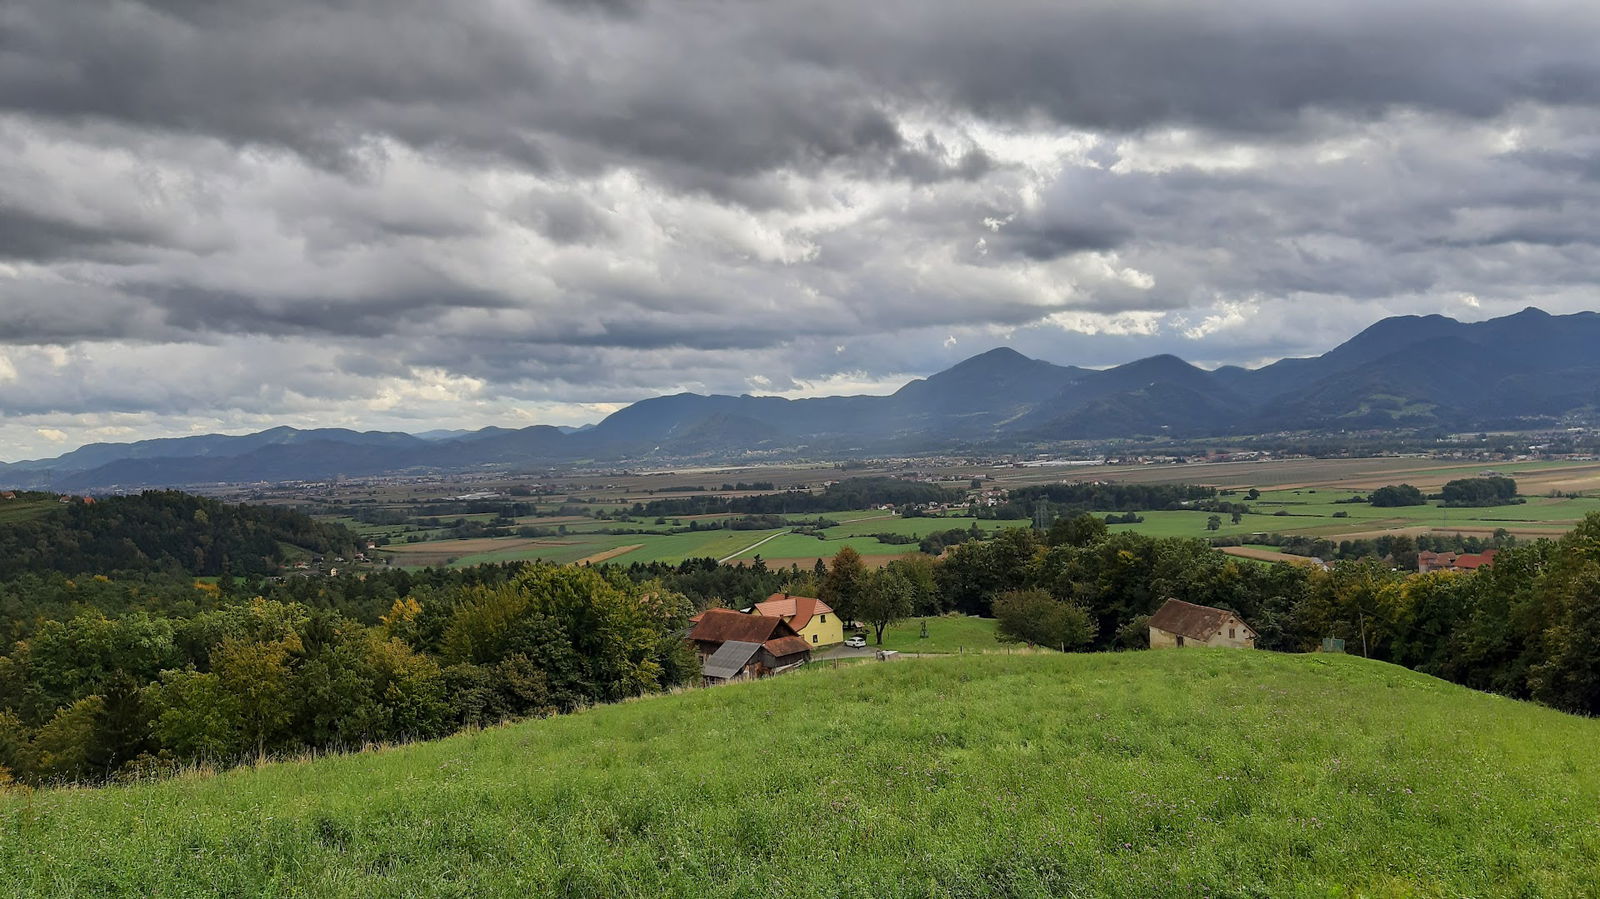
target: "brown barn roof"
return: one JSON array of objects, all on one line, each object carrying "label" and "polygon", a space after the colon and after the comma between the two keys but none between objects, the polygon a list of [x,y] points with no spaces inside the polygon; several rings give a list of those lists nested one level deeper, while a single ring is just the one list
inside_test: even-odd
[{"label": "brown barn roof", "polygon": [[790,626],[797,631],[803,629],[815,615],[835,612],[831,607],[817,598],[793,596],[776,593],[763,602],[756,604],[755,609],[761,615],[789,619]]},{"label": "brown barn roof", "polygon": [[749,615],[726,609],[710,609],[705,612],[688,634],[688,638],[696,641],[722,643],[729,641],[760,643],[779,637],[796,636],[796,632],[780,618],[756,615]]},{"label": "brown barn roof", "polygon": [[803,637],[795,636],[783,636],[767,641],[764,645],[768,652],[778,658],[798,653],[810,651],[811,647]]},{"label": "brown barn roof", "polygon": [[[1149,620],[1149,626],[1165,631],[1199,640],[1208,639],[1220,630],[1227,618],[1237,616],[1225,610],[1193,604],[1170,598]],[[1254,631],[1245,624],[1246,630]]]}]

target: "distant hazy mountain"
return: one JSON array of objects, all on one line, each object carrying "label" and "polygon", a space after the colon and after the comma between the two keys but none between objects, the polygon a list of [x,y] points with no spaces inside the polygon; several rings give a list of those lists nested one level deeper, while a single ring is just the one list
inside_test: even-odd
[{"label": "distant hazy mountain", "polygon": [[0,485],[68,490],[365,476],[382,473],[541,467],[568,463],[901,453],[961,448],[1013,448],[1070,440],[1392,428],[1467,429],[1556,422],[1566,416],[1594,417],[1600,408],[1600,314],[1588,312],[1556,317],[1532,308],[1515,315],[1471,324],[1436,315],[1387,318],[1319,357],[1286,359],[1256,370],[1228,367],[1206,372],[1170,354],[1146,358],[1103,371],[1055,365],[1000,347],[885,395],[794,399],[771,397],[677,394],[635,402],[592,426],[400,433],[278,428],[239,437],[214,435],[87,446],[53,459],[0,465]]}]

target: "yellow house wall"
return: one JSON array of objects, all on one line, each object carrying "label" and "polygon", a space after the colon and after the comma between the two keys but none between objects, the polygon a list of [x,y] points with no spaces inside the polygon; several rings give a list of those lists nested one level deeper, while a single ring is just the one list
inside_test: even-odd
[{"label": "yellow house wall", "polygon": [[[824,615],[814,615],[804,628],[799,630],[799,634],[812,646],[825,646],[840,643],[844,640],[842,624],[837,615],[832,612]],[[825,617],[826,621],[821,620]]]}]

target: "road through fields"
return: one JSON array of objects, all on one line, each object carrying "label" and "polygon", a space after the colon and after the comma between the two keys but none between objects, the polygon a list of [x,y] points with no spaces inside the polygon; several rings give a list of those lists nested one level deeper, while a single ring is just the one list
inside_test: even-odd
[{"label": "road through fields", "polygon": [[745,553],[755,549],[765,543],[787,532],[781,530],[780,532],[772,534],[728,556],[718,560],[719,564],[726,563]]}]

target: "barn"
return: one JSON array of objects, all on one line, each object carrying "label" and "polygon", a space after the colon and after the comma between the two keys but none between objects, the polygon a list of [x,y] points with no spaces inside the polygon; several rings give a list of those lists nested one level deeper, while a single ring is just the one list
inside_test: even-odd
[{"label": "barn", "polygon": [[1191,646],[1242,648],[1254,648],[1257,634],[1234,613],[1222,609],[1170,599],[1148,620],[1150,648],[1173,648]]},{"label": "barn", "polygon": [[695,646],[701,662],[703,678],[708,685],[763,677],[793,669],[810,661],[810,645],[782,618],[746,614],[724,609],[712,609],[698,615],[686,638]]}]

